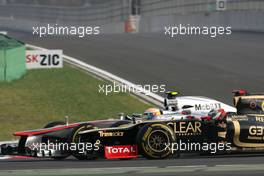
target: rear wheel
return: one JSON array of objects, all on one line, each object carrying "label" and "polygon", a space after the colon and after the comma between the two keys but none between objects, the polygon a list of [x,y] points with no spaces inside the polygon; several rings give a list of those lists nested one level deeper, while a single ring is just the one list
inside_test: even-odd
[{"label": "rear wheel", "polygon": [[137,142],[139,153],[143,155],[145,158],[152,159],[163,159],[172,156],[172,153],[170,149],[171,144],[175,142],[176,140],[175,135],[171,128],[166,125],[156,123],[158,124],[152,124],[144,126],[139,132],[137,136]]}]

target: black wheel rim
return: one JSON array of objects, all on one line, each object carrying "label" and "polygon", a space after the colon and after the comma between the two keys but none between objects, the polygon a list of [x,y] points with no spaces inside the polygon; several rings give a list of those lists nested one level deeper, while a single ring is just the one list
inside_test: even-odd
[{"label": "black wheel rim", "polygon": [[152,150],[156,152],[163,152],[166,148],[170,140],[169,141],[169,137],[167,133],[161,130],[155,130],[157,131],[153,131],[149,136],[148,140],[148,144],[151,149]]}]

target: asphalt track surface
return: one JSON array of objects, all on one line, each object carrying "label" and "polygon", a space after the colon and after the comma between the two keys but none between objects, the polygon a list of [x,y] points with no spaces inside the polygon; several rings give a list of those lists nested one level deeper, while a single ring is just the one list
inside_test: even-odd
[{"label": "asphalt track surface", "polygon": [[23,41],[34,44],[53,49],[63,49],[64,53],[77,58],[137,84],[146,85],[158,85],[165,84],[168,90],[176,90],[180,91],[182,95],[197,95],[212,97],[232,105],[231,92],[234,89],[246,89],[252,92],[264,92],[264,73],[263,69],[264,61],[264,34],[258,33],[234,33],[230,36],[221,37],[215,38],[194,36],[190,37],[185,36],[176,38],[170,38],[162,33],[152,34],[139,34],[131,35],[127,34],[101,35],[83,38],[65,37],[44,37],[40,38],[29,34],[18,32],[13,32],[12,35]]},{"label": "asphalt track surface", "polygon": [[[213,39],[208,37],[191,37],[169,38],[162,33],[156,34],[145,34],[127,35],[123,34],[109,35],[103,35],[83,38],[49,37],[39,38],[26,33],[14,31],[9,34],[25,42],[48,48],[57,49],[63,49],[64,53],[84,61],[90,64],[106,70],[130,81],[139,84],[166,84],[168,89],[175,89],[180,91],[184,95],[199,95],[211,97],[225,102],[231,105],[231,90],[240,88],[247,89],[253,92],[263,92],[264,88],[264,73],[263,69],[264,63],[264,34],[256,33],[234,33],[230,36],[217,38]],[[117,160],[109,161],[102,160],[94,161],[79,161],[71,159],[63,161],[41,160],[24,160],[0,161],[0,170],[7,170],[44,169],[83,168],[87,169],[92,168],[123,168],[129,173],[122,173],[128,175],[142,175],[142,172],[127,169],[135,167],[151,167],[151,170],[155,170],[154,167],[160,171],[160,175],[175,175],[177,170],[182,170],[174,168],[172,172],[166,171],[162,172],[162,168],[169,170],[167,167],[177,167],[184,166],[189,167],[189,171],[185,169],[177,174],[182,175],[263,175],[264,171],[262,165],[264,160],[263,156],[249,156],[245,157],[235,156],[206,157],[194,156],[189,156],[173,160],[137,160],[121,161]],[[155,175],[148,172],[143,175]],[[216,168],[209,172],[208,168]],[[109,170],[103,170],[110,174]],[[200,169],[205,166],[207,169]]]},{"label": "asphalt track surface", "polygon": [[[147,160],[143,159],[131,160],[115,160],[79,161],[71,158],[66,160],[57,161],[49,159],[4,160],[0,161],[0,175],[7,173],[11,175],[19,173],[22,175],[26,174],[27,175],[32,172],[33,174],[39,172],[45,175],[47,172],[52,175],[50,171],[54,170],[58,172],[62,172],[62,175],[75,174],[79,175],[80,168],[87,173],[83,175],[95,174],[98,175],[109,175],[119,173],[129,175],[185,175],[212,175],[210,174],[219,175],[263,175],[264,172],[263,155],[253,156],[245,154],[246,155],[210,156],[205,156],[199,157],[195,155],[185,156],[176,159],[160,160]],[[67,173],[62,170],[66,169]],[[56,172],[52,174],[56,175]]]}]

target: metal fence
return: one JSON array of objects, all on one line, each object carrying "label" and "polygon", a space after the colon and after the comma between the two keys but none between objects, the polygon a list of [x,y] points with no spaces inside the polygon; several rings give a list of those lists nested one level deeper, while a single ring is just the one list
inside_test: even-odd
[{"label": "metal fence", "polygon": [[[212,12],[216,10],[216,0],[142,0],[141,6],[141,10],[142,16],[153,16],[170,15],[175,14],[173,15],[182,14],[197,13]],[[259,10],[260,11],[264,11],[264,1],[262,0],[227,0],[226,3],[227,1],[226,11],[241,11],[245,10],[250,11],[254,10],[255,11]]]},{"label": "metal fence", "polygon": [[[220,12],[216,10],[216,0],[141,0],[140,3],[141,20],[140,25],[140,31],[146,32],[162,30],[159,26],[186,21],[186,23],[204,24],[219,23],[229,24],[233,22],[235,23],[236,28],[248,29],[249,26],[253,25],[252,29],[262,29],[264,25],[264,0],[227,0],[226,10]],[[30,25],[29,21],[40,23],[75,24],[88,24],[92,25],[95,24],[104,26],[108,24],[112,26],[106,30],[116,30],[119,32],[123,31],[123,24],[130,14],[131,10],[131,4],[132,0],[101,0],[99,4],[95,3],[90,6],[88,5],[81,7],[56,7],[46,6],[5,4],[6,3],[0,3],[0,25],[11,25],[16,27],[25,26],[25,22]]]},{"label": "metal fence", "polygon": [[128,1],[124,0],[111,0],[104,3],[97,4],[90,6],[89,5],[81,7],[53,7],[49,6],[27,5],[23,5],[19,4],[19,5],[14,4],[6,5],[0,5],[0,17],[6,17],[6,18],[10,17],[16,19],[24,19],[46,23],[67,23],[76,24],[74,23],[83,24],[102,24],[112,22],[124,21],[128,16],[129,10],[129,6]]},{"label": "metal fence", "polygon": [[232,26],[233,30],[252,31],[259,31],[264,32],[264,0],[226,0],[226,8],[222,11],[218,11],[216,5],[217,0],[141,0],[141,13],[140,32],[154,32],[163,30],[163,27],[168,25],[189,24],[197,26],[210,26],[215,25],[228,26]]}]

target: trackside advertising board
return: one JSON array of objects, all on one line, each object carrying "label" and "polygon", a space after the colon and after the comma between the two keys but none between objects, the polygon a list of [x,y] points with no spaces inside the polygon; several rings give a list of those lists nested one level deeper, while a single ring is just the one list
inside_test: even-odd
[{"label": "trackside advertising board", "polygon": [[63,67],[63,63],[62,50],[27,50],[26,53],[26,63],[27,69],[34,69],[57,68],[61,68]]}]

